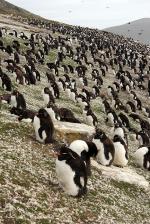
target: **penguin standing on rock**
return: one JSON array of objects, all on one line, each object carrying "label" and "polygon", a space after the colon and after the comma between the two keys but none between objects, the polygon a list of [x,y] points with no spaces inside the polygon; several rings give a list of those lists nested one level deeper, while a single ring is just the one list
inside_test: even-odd
[{"label": "penguin standing on rock", "polygon": [[98,150],[98,155],[97,153],[96,159],[99,163],[106,166],[110,166],[112,163],[114,159],[114,157],[115,149],[112,141],[106,136],[105,132],[100,129],[97,129],[95,135],[94,134],[94,139],[92,140],[95,144]]},{"label": "penguin standing on rock", "polygon": [[115,151],[113,165],[114,165],[122,167],[126,166],[128,162],[128,150],[127,146],[125,142],[122,138],[121,136],[117,135],[115,135],[113,139],[113,140]]},{"label": "penguin standing on rock", "polygon": [[72,142],[69,147],[72,151],[76,152],[81,158],[82,159],[86,162],[87,174],[87,175],[91,175],[90,162],[90,158],[93,157],[95,158],[98,152],[97,148],[95,144],[96,143],[80,140],[76,140]]},{"label": "penguin standing on rock", "polygon": [[86,194],[87,190],[87,176],[86,167],[84,162],[77,153],[73,151],[67,147],[66,146],[62,146],[58,152],[56,152],[57,157],[56,162],[56,172],[58,179],[60,185],[67,194],[76,197],[80,197],[85,194]]},{"label": "penguin standing on rock", "polygon": [[137,165],[150,171],[150,146],[143,146],[139,148],[138,149],[134,154],[133,156],[135,160],[135,162]]},{"label": "penguin standing on rock", "polygon": [[38,112],[38,114],[34,117],[33,121],[33,125],[35,130],[36,140],[42,143],[48,144],[46,143],[51,143],[53,142],[54,126],[51,118],[48,113],[45,109],[41,108]]}]

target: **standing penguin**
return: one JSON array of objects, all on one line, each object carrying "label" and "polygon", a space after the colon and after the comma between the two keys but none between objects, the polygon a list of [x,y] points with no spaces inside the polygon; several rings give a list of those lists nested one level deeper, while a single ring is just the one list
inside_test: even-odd
[{"label": "standing penguin", "polygon": [[114,159],[114,153],[115,151],[113,143],[106,135],[105,132],[100,129],[97,129],[94,137],[93,141],[96,145],[98,150],[98,153],[96,157],[97,161],[103,165],[108,166],[110,166],[112,163]]},{"label": "standing penguin", "polygon": [[39,110],[37,115],[34,117],[33,121],[33,125],[35,130],[36,140],[42,143],[48,144],[46,143],[51,143],[53,142],[54,126],[51,118],[46,110],[42,108],[42,109]]},{"label": "standing penguin", "polygon": [[119,123],[116,123],[113,129],[114,129],[114,133],[113,134],[114,136],[117,135],[121,137],[125,142],[127,145],[128,143],[128,141],[126,133],[124,128],[123,127],[122,123],[121,122],[117,122]]},{"label": "standing penguin", "polygon": [[150,172],[150,146],[144,146],[143,148],[143,146],[139,148],[138,149],[134,154],[133,156],[135,160],[135,162],[136,164],[141,167],[149,170]]},{"label": "standing penguin", "polygon": [[90,162],[90,158],[92,157],[96,157],[96,156],[98,152],[97,148],[95,144],[96,143],[80,140],[76,140],[74,141],[70,144],[69,148],[78,154],[81,158],[82,159],[86,162],[87,174],[87,175],[91,175]]},{"label": "standing penguin", "polygon": [[45,105],[46,105],[50,102],[55,103],[55,100],[52,93],[48,87],[45,87],[43,91],[42,92],[43,97]]},{"label": "standing penguin", "polygon": [[56,153],[58,157],[56,160],[56,172],[60,185],[67,194],[73,196],[77,196],[79,197],[85,194],[86,194],[87,190],[87,186],[86,188],[87,182],[87,176],[86,167],[84,162],[77,153],[73,151],[65,146],[62,146],[59,151],[59,152]]},{"label": "standing penguin", "polygon": [[117,166],[123,167],[127,165],[128,161],[128,149],[126,144],[122,137],[118,135],[115,135],[113,139],[115,151],[113,164]]},{"label": "standing penguin", "polygon": [[14,107],[21,109],[26,109],[26,102],[23,95],[21,93],[20,94],[18,90],[14,90],[11,95],[10,102],[11,106]]}]

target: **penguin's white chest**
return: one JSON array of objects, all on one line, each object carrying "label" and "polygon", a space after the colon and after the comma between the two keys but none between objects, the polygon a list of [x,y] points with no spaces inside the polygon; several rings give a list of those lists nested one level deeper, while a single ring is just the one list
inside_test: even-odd
[{"label": "penguin's white chest", "polygon": [[68,97],[70,98],[71,91],[69,91],[71,90],[67,88],[65,91]]},{"label": "penguin's white chest", "polygon": [[75,95],[74,91],[73,93],[72,91],[70,94],[70,99],[74,102],[76,102]]},{"label": "penguin's white chest", "polygon": [[48,104],[50,99],[48,94],[43,94],[43,97],[45,105],[47,105]]},{"label": "penguin's white chest", "polygon": [[43,143],[46,137],[46,134],[44,130],[42,133],[42,139],[39,135],[39,128],[41,127],[40,123],[40,119],[36,116],[35,115],[33,122],[33,126],[35,130],[35,132],[36,140],[42,143]]},{"label": "penguin's white chest", "polygon": [[108,116],[108,121],[110,124],[111,125],[115,124],[114,123],[114,117],[112,113],[109,113]]},{"label": "penguin's white chest", "polygon": [[56,118],[55,113],[52,108],[45,108],[45,109],[48,113],[53,121],[56,121]]},{"label": "penguin's white chest", "polygon": [[118,128],[116,128],[114,132],[114,136],[117,135],[122,136],[120,137],[124,139],[125,135],[124,137],[124,132],[122,128],[120,127]]},{"label": "penguin's white chest", "polygon": [[12,95],[11,94],[11,98],[10,102],[12,106],[13,107],[17,107],[17,105],[16,96]]},{"label": "penguin's white chest", "polygon": [[123,167],[127,165],[128,161],[128,160],[125,155],[126,153],[126,151],[123,145],[119,142],[115,142],[114,144],[115,150],[115,152],[113,164],[116,165],[121,166]]},{"label": "penguin's white chest", "polygon": [[58,179],[59,182],[61,186],[66,193],[70,195],[75,196],[78,194],[79,188],[79,186],[78,188],[74,181],[75,173],[68,164],[67,165],[65,160],[59,161],[57,158],[56,163],[56,172]]},{"label": "penguin's white chest", "polygon": [[94,125],[93,122],[93,117],[90,115],[89,114],[86,118],[86,120],[88,124],[88,125],[93,126]]},{"label": "penguin's white chest", "polygon": [[58,82],[58,87],[60,91],[63,91],[63,84],[60,82]]}]

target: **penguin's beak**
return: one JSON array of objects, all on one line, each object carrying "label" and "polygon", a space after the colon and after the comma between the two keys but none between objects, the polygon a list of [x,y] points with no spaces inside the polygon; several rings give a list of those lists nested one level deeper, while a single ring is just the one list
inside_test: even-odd
[{"label": "penguin's beak", "polygon": [[55,158],[59,158],[57,157],[61,154],[60,153],[59,151],[52,150],[52,156]]}]

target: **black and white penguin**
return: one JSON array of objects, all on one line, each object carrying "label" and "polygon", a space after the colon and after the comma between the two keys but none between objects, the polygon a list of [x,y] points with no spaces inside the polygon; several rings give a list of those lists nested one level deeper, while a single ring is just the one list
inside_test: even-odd
[{"label": "black and white penguin", "polygon": [[149,145],[150,143],[150,139],[148,135],[144,132],[143,131],[139,131],[138,133],[137,131],[136,138],[139,142],[139,144],[140,146],[145,145]]},{"label": "black and white penguin", "polygon": [[107,92],[108,96],[113,98],[115,92],[112,86],[108,86],[107,88]]},{"label": "black and white penguin", "polygon": [[135,162],[137,165],[150,171],[150,146],[143,146],[145,147],[141,147],[137,149],[137,150],[133,155]]},{"label": "black and white penguin", "polygon": [[15,90],[11,93],[10,102],[11,106],[14,107],[21,109],[26,109],[26,102],[23,95],[19,92],[19,91]]},{"label": "black and white penguin", "polygon": [[12,89],[12,84],[11,80],[8,75],[2,72],[0,72],[0,76],[2,83],[2,88],[3,88],[7,91],[11,91]]},{"label": "black and white penguin", "polygon": [[112,126],[118,122],[118,117],[114,110],[110,109],[107,113],[106,123],[107,121],[108,123],[108,124]]},{"label": "black and white penguin", "polygon": [[55,103],[55,100],[52,93],[48,87],[45,87],[42,92],[43,97],[44,101],[45,106],[46,105],[50,102]]},{"label": "black and white penguin", "polygon": [[33,122],[33,126],[35,130],[36,140],[42,143],[48,144],[46,143],[51,143],[53,142],[54,126],[51,118],[48,113],[45,109],[41,108],[38,112],[38,114],[34,117]]},{"label": "black and white penguin", "polygon": [[120,84],[117,82],[113,82],[113,85],[114,91],[119,92],[120,90]]},{"label": "black and white penguin", "polygon": [[125,114],[121,113],[118,115],[120,121],[122,122],[123,126],[129,129],[130,127],[130,123],[128,118]]},{"label": "black and white penguin", "polygon": [[58,87],[60,91],[64,91],[66,87],[65,81],[61,78],[59,78],[57,83],[58,85]]},{"label": "black and white penguin", "polygon": [[83,111],[83,114],[88,125],[93,126],[97,126],[98,122],[98,120],[96,116],[93,112],[89,105],[85,106],[85,107]]},{"label": "black and white penguin", "polygon": [[122,123],[121,125],[121,122],[117,122],[119,123],[116,123],[113,129],[113,136],[115,136],[116,135],[121,137],[126,143],[127,145],[127,137],[125,132],[125,128],[124,130]]},{"label": "black and white penguin", "polygon": [[75,104],[76,102],[76,97],[77,93],[76,90],[72,89],[70,91],[70,98]]},{"label": "black and white penguin", "polygon": [[86,107],[84,106],[88,106],[89,104],[89,103],[85,97],[86,96],[84,96],[81,94],[79,94],[76,98],[77,102],[78,102],[82,109]]},{"label": "black and white penguin", "polygon": [[23,121],[29,123],[33,122],[34,116],[36,115],[36,111],[31,110],[27,109],[21,109],[19,108],[13,107],[10,109],[10,113],[13,114],[14,114],[18,116],[18,120],[21,121]]},{"label": "black and white penguin", "polygon": [[113,164],[114,165],[122,167],[126,166],[128,162],[128,148],[125,142],[121,136],[117,135],[115,135],[113,139],[114,146],[115,150]]},{"label": "black and white penguin", "polygon": [[135,104],[131,101],[127,101],[127,103],[126,104],[129,111],[130,112],[136,112],[136,108]]},{"label": "black and white penguin", "polygon": [[60,120],[60,118],[56,112],[55,108],[57,107],[52,103],[50,101],[47,105],[47,107],[45,109],[48,113],[50,116],[52,120],[53,121]]},{"label": "black and white penguin", "polygon": [[106,166],[110,166],[112,163],[114,159],[114,157],[115,149],[112,141],[106,136],[105,132],[100,129],[97,129],[93,139],[92,142],[94,142],[98,150],[98,155],[97,153],[96,159],[99,163]]},{"label": "black and white penguin", "polygon": [[136,98],[135,96],[134,101],[138,110],[142,110],[142,105],[141,101],[137,96]]},{"label": "black and white penguin", "polygon": [[100,94],[100,87],[99,87],[95,85],[93,85],[92,90],[92,92],[95,97],[95,98],[99,96]]},{"label": "black and white penguin", "polygon": [[77,153],[73,151],[67,147],[66,146],[62,146],[59,151],[59,152],[56,153],[57,157],[56,162],[56,172],[59,183],[62,188],[63,188],[64,192],[68,194],[69,195],[76,197],[80,197],[85,194],[86,194],[87,190],[87,174],[86,167],[84,162]]},{"label": "black and white penguin", "polygon": [[93,157],[95,158],[98,152],[97,148],[95,144],[96,143],[80,140],[76,140],[72,142],[69,147],[72,151],[76,152],[81,158],[82,159],[86,162],[87,171],[87,175],[91,175],[90,162],[90,158]]}]

